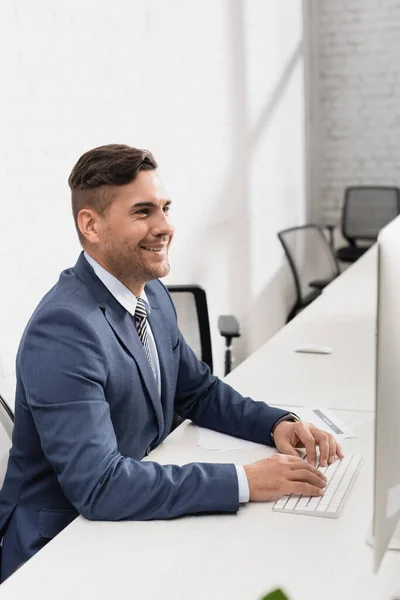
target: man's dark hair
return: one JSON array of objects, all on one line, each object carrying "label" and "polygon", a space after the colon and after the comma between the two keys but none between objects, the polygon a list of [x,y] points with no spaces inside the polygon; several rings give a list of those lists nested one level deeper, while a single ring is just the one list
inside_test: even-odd
[{"label": "man's dark hair", "polygon": [[84,208],[91,208],[101,215],[105,212],[112,202],[116,194],[115,187],[127,184],[133,181],[140,170],[153,170],[157,168],[157,163],[149,151],[119,144],[110,144],[95,148],[83,154],[73,168],[68,181],[72,194],[72,208],[75,225],[81,244],[85,244],[85,238],[79,230],[77,218],[80,211]]}]

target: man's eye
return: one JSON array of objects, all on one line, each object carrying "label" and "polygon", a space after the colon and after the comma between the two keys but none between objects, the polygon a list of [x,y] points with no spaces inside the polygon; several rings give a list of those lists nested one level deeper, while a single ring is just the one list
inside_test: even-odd
[{"label": "man's eye", "polygon": [[136,214],[138,214],[147,215],[149,211],[147,208],[143,208],[143,209],[138,210]]},{"label": "man's eye", "polygon": [[168,205],[164,207],[164,213],[168,214],[170,211],[171,207]]}]

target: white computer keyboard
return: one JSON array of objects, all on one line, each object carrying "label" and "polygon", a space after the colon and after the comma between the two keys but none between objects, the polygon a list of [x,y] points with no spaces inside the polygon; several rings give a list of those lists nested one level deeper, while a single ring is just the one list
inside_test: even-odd
[{"label": "white computer keyboard", "polygon": [[336,461],[327,467],[316,467],[327,476],[327,484],[324,495],[319,497],[315,497],[296,495],[283,496],[273,504],[273,511],[333,518],[338,518],[345,503],[346,499],[355,479],[362,461],[362,455],[358,454],[346,455],[342,460],[336,459]]}]

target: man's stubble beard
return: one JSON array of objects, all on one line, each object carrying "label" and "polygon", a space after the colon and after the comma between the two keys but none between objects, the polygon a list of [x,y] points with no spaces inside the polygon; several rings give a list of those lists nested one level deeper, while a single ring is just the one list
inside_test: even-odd
[{"label": "man's stubble beard", "polygon": [[122,245],[111,242],[108,246],[106,256],[108,265],[113,275],[123,283],[126,287],[130,288],[132,284],[140,283],[144,284],[151,280],[164,277],[170,272],[170,265],[168,259],[157,267],[153,268],[145,265],[134,252],[127,251],[126,244]]}]

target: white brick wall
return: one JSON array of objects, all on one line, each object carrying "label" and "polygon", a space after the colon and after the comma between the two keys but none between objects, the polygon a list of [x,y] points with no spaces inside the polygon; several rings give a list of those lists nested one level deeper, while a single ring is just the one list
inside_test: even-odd
[{"label": "white brick wall", "polygon": [[340,214],[345,185],[374,183],[400,186],[400,0],[319,0],[314,7],[317,11],[316,24],[316,35],[318,59],[316,75],[318,120],[315,124],[319,151],[312,160],[317,160],[319,196],[319,214],[315,216],[322,221],[336,222]]}]

